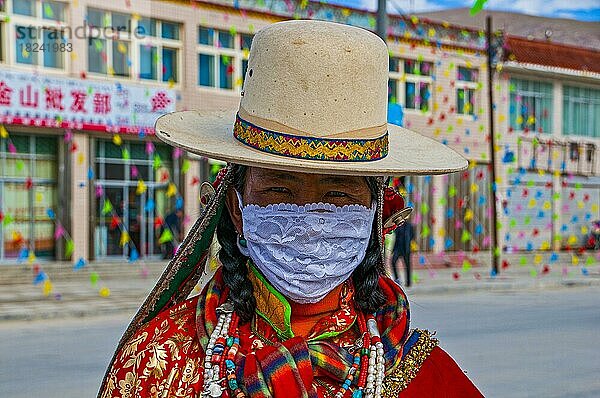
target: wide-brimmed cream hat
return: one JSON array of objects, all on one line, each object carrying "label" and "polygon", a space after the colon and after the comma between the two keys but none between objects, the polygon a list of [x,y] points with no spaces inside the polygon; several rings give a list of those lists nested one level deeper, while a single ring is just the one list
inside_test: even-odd
[{"label": "wide-brimmed cream hat", "polygon": [[330,22],[297,20],[275,23],[259,31],[252,42],[239,108],[219,111],[196,110],[170,113],[159,118],[155,126],[157,136],[168,143],[193,153],[220,160],[244,165],[305,172],[354,175],[385,175],[440,174],[464,170],[468,165],[468,161],[455,151],[436,141],[404,128],[387,123],[388,89],[388,48],[378,36],[364,29]]}]

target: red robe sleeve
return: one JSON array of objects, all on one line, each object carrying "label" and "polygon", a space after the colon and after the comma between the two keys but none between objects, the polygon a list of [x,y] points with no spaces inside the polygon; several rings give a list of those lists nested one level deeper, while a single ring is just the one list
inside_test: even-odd
[{"label": "red robe sleeve", "polygon": [[134,334],[119,352],[107,375],[103,389],[100,394],[100,398],[143,398],[176,397],[194,398],[199,396],[202,385],[202,351],[195,332],[195,313],[197,296],[160,313]]},{"label": "red robe sleeve", "polygon": [[428,357],[423,363],[415,378],[410,382],[406,389],[401,392],[399,397],[404,398],[427,398],[431,397],[440,398],[467,398],[484,397],[481,393],[456,363],[451,356],[437,345],[431,352]]}]

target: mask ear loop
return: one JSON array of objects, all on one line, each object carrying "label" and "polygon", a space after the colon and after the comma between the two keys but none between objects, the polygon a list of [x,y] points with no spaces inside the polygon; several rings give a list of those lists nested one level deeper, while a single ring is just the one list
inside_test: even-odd
[{"label": "mask ear loop", "polygon": [[[237,246],[241,254],[247,257],[249,257],[249,251],[247,247],[247,241],[242,234],[237,233]],[[241,212],[243,213],[243,204],[241,194],[236,190],[235,190],[238,201],[238,205]]]}]

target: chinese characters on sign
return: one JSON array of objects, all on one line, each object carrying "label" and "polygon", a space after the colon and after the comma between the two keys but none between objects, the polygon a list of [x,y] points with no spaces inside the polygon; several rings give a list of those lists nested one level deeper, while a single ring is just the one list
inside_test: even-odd
[{"label": "chinese characters on sign", "polygon": [[0,73],[0,123],[79,129],[126,133],[138,133],[141,129],[146,133],[153,133],[154,123],[158,116],[175,110],[175,90],[114,82],[103,82],[57,77],[48,77],[26,72],[3,70]]}]

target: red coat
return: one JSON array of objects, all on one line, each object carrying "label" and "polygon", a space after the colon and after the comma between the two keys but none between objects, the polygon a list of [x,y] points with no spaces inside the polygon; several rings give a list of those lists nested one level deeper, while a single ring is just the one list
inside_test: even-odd
[{"label": "red coat", "polygon": [[[208,315],[219,302],[221,278],[218,274],[201,295],[188,300],[162,312],[138,331],[121,350],[108,374],[104,389],[101,394],[102,398],[115,397],[129,398],[138,397],[198,397],[202,394],[205,334],[197,332],[212,321]],[[456,397],[466,398],[483,396],[449,355],[437,345],[437,341],[427,331],[417,330],[405,339],[398,354],[402,359],[396,358],[390,381],[384,390],[384,397]],[[268,376],[271,356],[264,353],[273,347],[268,345],[261,355],[253,355],[264,347],[261,342],[266,338],[276,338],[268,332],[268,323],[257,322],[254,327],[260,331],[262,341],[255,336],[257,330],[251,331],[250,326],[240,327],[241,348],[244,352],[246,368],[243,374],[251,376],[245,382],[251,383],[254,370],[261,373],[259,379],[266,379],[272,393],[257,392],[251,397],[295,398],[305,395],[299,391],[313,391],[306,396],[330,397],[329,389],[335,391],[341,384],[338,378],[327,377],[336,374],[335,363],[320,368],[316,365],[311,369],[312,358],[294,363],[301,375],[293,380],[282,376],[288,369],[275,367],[273,373]],[[290,348],[287,354],[297,351],[297,347],[306,347],[306,343],[301,337],[293,337],[278,346]],[[351,329],[347,329],[331,346],[338,344],[342,346],[355,338],[347,338]],[[328,318],[318,324],[337,328]],[[237,378],[245,386],[243,376]],[[327,363],[327,357],[320,360]],[[273,349],[275,353],[281,350]]]}]

